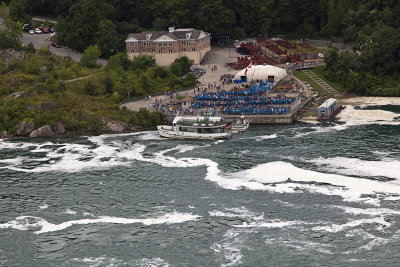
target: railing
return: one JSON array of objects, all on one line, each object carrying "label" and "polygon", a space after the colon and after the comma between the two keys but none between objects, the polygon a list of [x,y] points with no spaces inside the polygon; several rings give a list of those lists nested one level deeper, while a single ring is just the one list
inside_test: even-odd
[{"label": "railing", "polygon": [[[119,105],[122,105],[127,103],[136,101],[145,99],[145,98],[149,96],[147,95],[143,96],[140,96],[129,99],[124,100],[119,103]],[[192,90],[198,87],[196,86],[198,85],[192,85],[194,86],[185,87],[173,90],[170,91],[174,93],[176,92],[180,92],[188,90]],[[165,95],[165,91],[164,93],[156,95],[150,95],[153,97],[160,97]]]}]

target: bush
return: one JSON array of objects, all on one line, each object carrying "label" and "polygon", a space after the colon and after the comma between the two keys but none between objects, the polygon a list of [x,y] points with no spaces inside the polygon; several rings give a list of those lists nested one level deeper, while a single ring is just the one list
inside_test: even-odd
[{"label": "bush", "polygon": [[82,56],[81,57],[81,65],[89,68],[94,68],[96,65],[97,59],[100,57],[101,53],[101,52],[98,46],[96,45],[92,45],[85,49],[85,50]]}]

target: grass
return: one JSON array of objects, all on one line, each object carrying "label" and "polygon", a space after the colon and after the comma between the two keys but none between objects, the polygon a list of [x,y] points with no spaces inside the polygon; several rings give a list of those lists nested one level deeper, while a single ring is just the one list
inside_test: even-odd
[{"label": "grass", "polygon": [[332,87],[339,92],[343,92],[344,91],[341,85],[335,82],[328,81],[326,77],[324,76],[323,71],[324,66],[319,66],[313,69],[312,68],[312,72],[328,84]]},{"label": "grass", "polygon": [[294,75],[302,81],[305,82],[309,83],[318,93],[320,96],[324,96],[327,94],[325,90],[319,86],[316,82],[306,75],[303,71],[299,70],[295,70],[294,73]]}]

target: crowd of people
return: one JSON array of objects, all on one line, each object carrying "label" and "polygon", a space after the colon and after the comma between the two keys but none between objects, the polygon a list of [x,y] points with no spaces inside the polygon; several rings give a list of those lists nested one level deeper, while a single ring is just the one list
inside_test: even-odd
[{"label": "crowd of people", "polygon": [[[290,111],[290,106],[295,100],[295,98],[283,95],[273,95],[269,93],[274,87],[274,82],[260,81],[250,83],[250,87],[245,88],[241,87],[230,90],[221,90],[220,86],[215,83],[211,83],[193,89],[193,93],[195,98],[189,106],[184,107],[179,101],[167,102],[163,103],[162,97],[152,99],[149,95],[146,100],[153,100],[149,105],[150,110],[158,110],[168,114],[200,115],[206,113],[212,115],[218,114],[237,115],[271,115],[288,114]],[[179,91],[169,91],[164,94],[172,100],[178,97]],[[233,77],[226,75],[222,81],[229,83],[233,81]],[[186,89],[186,97],[190,93]],[[214,88],[217,90],[212,90]]]},{"label": "crowd of people", "polygon": [[321,63],[321,61],[312,61],[310,62],[302,62],[290,63],[286,63],[288,68],[291,69],[298,69],[313,68],[320,65]]},{"label": "crowd of people", "polygon": [[200,109],[209,108],[211,112],[218,112],[233,115],[241,114],[252,115],[256,115],[287,114],[290,110],[289,105],[294,102],[295,98],[280,95],[272,96],[267,96],[266,93],[273,87],[273,83],[261,82],[249,88],[218,92],[204,93],[197,95],[195,100],[192,104],[192,109],[196,110]]}]

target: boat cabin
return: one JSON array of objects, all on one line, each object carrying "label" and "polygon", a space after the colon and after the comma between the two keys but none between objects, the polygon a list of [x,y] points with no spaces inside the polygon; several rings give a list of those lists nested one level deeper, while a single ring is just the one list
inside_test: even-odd
[{"label": "boat cabin", "polygon": [[331,98],[327,100],[323,103],[323,104],[319,106],[318,111],[318,117],[321,118],[326,118],[331,116],[337,109],[337,103],[336,99],[332,98]]}]

